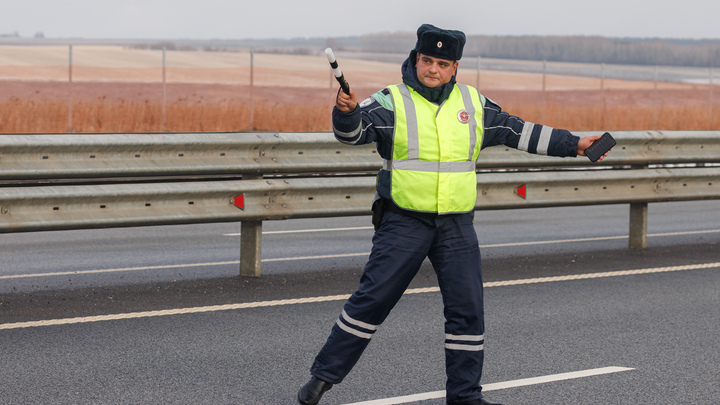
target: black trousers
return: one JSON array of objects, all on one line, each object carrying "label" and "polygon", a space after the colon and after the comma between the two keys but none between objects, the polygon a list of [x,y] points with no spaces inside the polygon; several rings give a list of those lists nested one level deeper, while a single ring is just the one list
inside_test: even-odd
[{"label": "black trousers", "polygon": [[473,213],[455,215],[434,225],[397,212],[385,212],[378,230],[374,234],[372,251],[361,278],[359,288],[347,301],[323,348],[317,356],[310,371],[314,376],[334,384],[340,383],[355,365],[376,331],[399,300],[425,259],[429,258],[437,275],[444,306],[445,325],[446,389],[448,401],[468,401],[482,397],[480,384],[484,355],[484,324],[482,280],[477,236],[472,223]]}]

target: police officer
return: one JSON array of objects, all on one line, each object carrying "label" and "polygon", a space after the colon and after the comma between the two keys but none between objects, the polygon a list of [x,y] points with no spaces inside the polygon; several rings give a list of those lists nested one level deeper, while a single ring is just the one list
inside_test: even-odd
[{"label": "police officer", "polygon": [[502,144],[532,153],[563,157],[580,155],[598,136],[579,138],[566,131],[524,121],[501,110],[499,106],[473,88],[456,82],[456,73],[466,39],[464,33],[424,24],[417,31],[417,43],[402,66],[403,83],[385,88],[358,104],[355,94],[338,93],[332,116],[334,135],[342,143],[356,145],[376,142],[378,152],[384,160],[377,181],[377,192],[373,207],[373,221],[376,231],[373,238],[373,247],[356,292],[347,301],[326,342],[311,367],[312,378],[297,394],[302,405],[316,405],[325,391],[342,381],[356,363],[376,331],[405,291],[426,257],[430,259],[437,276],[443,300],[445,320],[446,396],[448,405],[470,405],[493,404],[483,397],[480,384],[483,362],[484,327],[483,296],[479,246],[473,223],[477,184],[475,163],[482,148]]}]

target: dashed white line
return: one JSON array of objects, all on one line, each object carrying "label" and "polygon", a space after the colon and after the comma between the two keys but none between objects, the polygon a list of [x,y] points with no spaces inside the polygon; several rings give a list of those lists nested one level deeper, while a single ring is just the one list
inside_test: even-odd
[{"label": "dashed white line", "polygon": [[[542,376],[496,383],[487,384],[483,384],[483,392],[526,386],[588,377],[634,370],[633,368],[621,367],[605,367],[601,368]],[[411,395],[373,400],[346,404],[347,405],[394,405],[427,400],[432,399],[445,398],[446,390],[437,391]]]}]

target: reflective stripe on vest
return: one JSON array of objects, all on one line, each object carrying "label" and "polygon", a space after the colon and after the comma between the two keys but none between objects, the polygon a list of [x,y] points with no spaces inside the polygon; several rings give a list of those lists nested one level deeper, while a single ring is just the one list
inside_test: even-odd
[{"label": "reflective stripe on vest", "polygon": [[388,86],[393,98],[396,125],[393,137],[393,160],[384,160],[383,169],[391,172],[391,197],[398,206],[410,210],[445,214],[473,211],[476,200],[476,162],[482,138],[482,118],[483,108],[478,91],[466,85],[456,84],[448,99],[440,106],[433,104],[405,85]]}]

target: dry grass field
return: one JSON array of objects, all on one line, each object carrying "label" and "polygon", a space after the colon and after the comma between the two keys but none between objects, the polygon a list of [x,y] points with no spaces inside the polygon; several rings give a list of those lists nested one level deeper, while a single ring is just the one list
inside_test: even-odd
[{"label": "dry grass field", "polygon": [[[168,51],[164,70],[160,51],[103,46],[73,47],[73,69],[68,68],[68,47],[0,47],[0,133],[81,133],[270,131],[287,132],[318,132],[330,130],[330,112],[337,87],[324,56],[302,56],[254,54],[252,70],[249,52]],[[703,130],[720,128],[720,110],[709,103],[719,96],[708,86],[677,83],[659,83],[548,75],[544,82],[541,74],[488,71],[461,68],[457,80],[480,88],[482,93],[500,104],[505,110],[526,120],[574,130]],[[361,99],[389,84],[400,82],[399,64],[358,60],[347,57],[341,61],[346,77]]]}]

